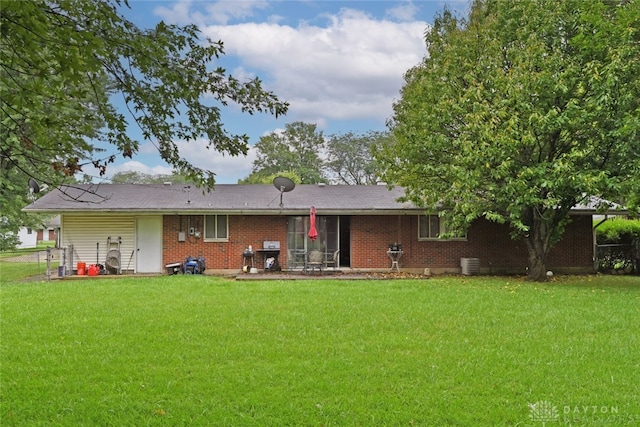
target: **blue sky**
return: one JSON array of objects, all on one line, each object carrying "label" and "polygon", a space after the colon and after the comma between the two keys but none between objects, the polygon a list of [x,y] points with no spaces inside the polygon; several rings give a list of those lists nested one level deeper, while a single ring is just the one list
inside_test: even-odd
[{"label": "blue sky", "polygon": [[[397,99],[403,83],[403,74],[425,56],[424,34],[437,13],[447,5],[452,11],[467,12],[469,0],[357,1],[308,0],[300,1],[244,1],[240,0],[212,1],[183,0],[173,1],[130,0],[130,9],[122,9],[125,16],[141,27],[150,28],[160,21],[182,25],[195,23],[207,37],[224,42],[225,54],[216,65],[224,66],[231,75],[241,79],[259,77],[265,89],[272,91],[281,99],[290,103],[288,114],[277,119],[269,115],[248,115],[240,113],[235,106],[228,106],[223,113],[223,122],[228,132],[249,134],[252,146],[264,135],[284,128],[285,124],[300,121],[316,124],[325,135],[350,132],[358,133],[385,130],[385,122],[391,115],[393,101]],[[252,148],[247,157],[226,157],[203,148],[202,141],[187,143],[178,141],[183,156],[197,166],[215,171],[217,183],[234,183],[250,174],[255,152]],[[116,172],[132,170],[152,174],[169,174],[172,169],[160,159],[152,143],[144,143],[133,159],[118,158],[115,164],[109,167],[108,176]]]}]

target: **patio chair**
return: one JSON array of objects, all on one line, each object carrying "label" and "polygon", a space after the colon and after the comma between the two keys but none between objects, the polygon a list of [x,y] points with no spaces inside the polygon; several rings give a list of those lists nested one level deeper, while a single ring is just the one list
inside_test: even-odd
[{"label": "patio chair", "polygon": [[288,249],[288,264],[289,268],[293,269],[297,269],[304,270],[305,266],[306,258],[306,251],[298,249]]},{"label": "patio chair", "polygon": [[322,276],[322,269],[324,262],[324,255],[321,251],[317,250],[313,250],[308,253],[308,257],[306,265],[307,273],[310,268],[313,273],[317,267],[319,270]]},{"label": "patio chair", "polygon": [[327,269],[329,266],[333,266],[333,268],[334,272],[338,266],[339,268],[339,256],[340,250],[337,250],[332,253],[329,253],[327,257],[326,263]]}]

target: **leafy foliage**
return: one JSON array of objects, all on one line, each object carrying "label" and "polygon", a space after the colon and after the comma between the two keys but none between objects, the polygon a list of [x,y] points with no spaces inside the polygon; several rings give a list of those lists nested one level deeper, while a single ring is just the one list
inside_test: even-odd
[{"label": "leafy foliage", "polygon": [[[208,141],[207,148],[234,156],[247,154],[249,136],[228,134],[221,121],[221,108],[234,103],[245,113],[266,112],[277,116],[286,113],[289,104],[278,100],[274,94],[263,89],[259,79],[242,82],[214,63],[224,52],[222,41],[202,40],[198,27],[191,25],[182,27],[161,22],[153,29],[141,29],[123,17],[118,8],[128,7],[127,0],[0,1],[1,36],[0,55],[1,126],[0,173],[3,210],[11,209],[10,221],[13,227],[26,200],[14,201],[10,200],[31,176],[54,187],[67,178],[81,173],[86,165],[95,166],[102,175],[117,156],[130,157],[137,152],[140,142],[131,135],[131,125],[140,129],[143,138],[155,144],[161,157],[191,181],[210,188],[215,182],[215,173],[195,167],[182,157],[176,141],[188,142],[203,138]],[[98,147],[98,141],[112,148],[108,153]],[[125,115],[116,105],[125,107],[129,114]]]},{"label": "leafy foliage", "polygon": [[631,244],[634,242],[640,242],[640,220],[635,220],[616,218],[616,219],[605,221],[596,228],[596,234],[598,243],[604,244],[607,243],[622,243]]},{"label": "leafy foliage", "polygon": [[601,223],[596,227],[596,238],[598,245],[598,267],[600,271],[606,272],[631,273],[640,271],[640,266],[638,263],[640,260],[640,220],[634,219],[615,218]]},{"label": "leafy foliage", "polygon": [[529,250],[529,278],[536,280],[545,280],[545,259],[551,247],[561,238],[572,207],[584,200],[585,194],[623,199],[632,209],[640,191],[640,113],[640,3],[621,1],[558,1],[515,2],[504,0],[478,0],[473,2],[469,19],[458,19],[446,10],[437,18],[433,28],[426,36],[429,54],[422,63],[407,72],[400,100],[394,104],[394,115],[390,123],[396,139],[385,145],[377,157],[383,169],[382,177],[387,182],[404,186],[408,190],[406,198],[433,211],[439,211],[451,218],[453,228],[464,228],[478,217],[509,224],[514,238],[524,240]]},{"label": "leafy foliage", "polygon": [[340,134],[332,135],[327,141],[327,160],[325,164],[328,174],[334,177],[339,184],[357,185],[377,184],[378,180],[377,167],[374,158],[374,150],[383,144],[392,137],[388,132],[372,132],[360,135],[349,132],[345,134]]},{"label": "leafy foliage", "polygon": [[186,183],[190,181],[187,178],[178,174],[172,174],[168,175],[162,174],[156,175],[133,171],[126,172],[119,172],[113,175],[111,179],[113,183],[147,184],[160,184],[165,182],[178,183]]},{"label": "leafy foliage", "polygon": [[284,171],[280,172],[271,174],[258,173],[254,173],[250,175],[244,179],[238,181],[239,184],[272,184],[276,177],[285,177],[291,179],[294,183],[299,184],[303,182],[300,177],[295,171]]},{"label": "leafy foliage", "polygon": [[325,138],[322,132],[317,130],[316,125],[300,122],[295,122],[287,125],[283,133],[274,132],[260,139],[256,146],[258,153],[258,159],[254,161],[252,174],[239,182],[244,183],[268,183],[268,178],[274,175],[294,174],[294,181],[306,184],[324,182],[352,185],[375,184],[378,180],[376,163],[373,157],[374,149],[392,137],[388,132],[370,132],[360,135],[349,132],[345,134],[334,134]]},{"label": "leafy foliage", "polygon": [[[154,140],[164,160],[202,184],[213,185],[213,172],[201,170],[190,165],[179,153],[175,140],[192,141],[200,137],[208,138],[210,148],[232,155],[246,154],[248,135],[228,135],[220,120],[220,107],[232,102],[248,113],[267,112],[277,115],[286,113],[288,104],[278,101],[275,95],[262,89],[259,79],[242,83],[220,67],[212,69],[212,62],[224,53],[222,41],[201,43],[199,29],[192,25],[181,27],[160,22],[153,30],[143,30],[128,21],[118,12],[119,0],[49,2],[45,0],[37,0],[29,2],[3,2],[1,11],[3,23],[2,71],[11,77],[3,87],[3,124],[10,126],[6,131],[11,139],[33,144],[33,148],[54,149],[61,159],[53,165],[66,174],[73,174],[81,170],[84,160],[104,165],[110,161],[93,159],[94,148],[83,141],[89,137],[112,143],[124,157],[130,157],[137,151],[139,142],[128,136],[128,123],[111,101],[110,95],[120,94],[145,139]],[[215,104],[205,104],[206,98],[216,100]]]},{"label": "leafy foliage", "polygon": [[300,122],[293,122],[285,126],[285,130],[281,133],[273,132],[261,138],[255,145],[259,157],[254,161],[252,175],[247,178],[246,182],[263,182],[266,177],[286,171],[293,172],[298,175],[304,184],[312,184],[326,181],[322,169],[323,163],[319,154],[324,144],[323,131],[318,131],[316,125]]}]

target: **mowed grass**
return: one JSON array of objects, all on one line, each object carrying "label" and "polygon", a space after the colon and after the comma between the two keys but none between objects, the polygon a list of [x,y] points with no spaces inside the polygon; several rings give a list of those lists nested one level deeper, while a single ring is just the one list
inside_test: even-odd
[{"label": "mowed grass", "polygon": [[[0,284],[10,283],[10,282],[24,279],[28,279],[35,276],[46,276],[47,258],[46,249],[55,247],[55,242],[49,241],[39,241],[36,248],[23,248],[12,251],[0,251]],[[50,273],[52,277],[57,275],[57,269],[59,265],[59,261],[55,260],[50,263]]]},{"label": "mowed grass", "polygon": [[118,425],[340,426],[399,425],[455,426],[542,425],[528,405],[542,401],[557,406],[559,421],[572,421],[574,425],[635,425],[640,419],[640,279],[636,277],[597,277],[559,278],[548,284],[531,284],[520,278],[446,277],[421,280],[382,280],[348,281],[333,280],[244,282],[200,276],[172,276],[168,277],[71,280],[1,286],[1,413],[0,425]]},{"label": "mowed grass", "polygon": [[[46,261],[40,262],[7,262],[0,259],[0,285],[20,280],[28,280],[35,275],[46,277]],[[58,273],[57,270],[59,265],[59,261],[52,261],[50,264],[50,271],[51,277],[57,277]]]}]

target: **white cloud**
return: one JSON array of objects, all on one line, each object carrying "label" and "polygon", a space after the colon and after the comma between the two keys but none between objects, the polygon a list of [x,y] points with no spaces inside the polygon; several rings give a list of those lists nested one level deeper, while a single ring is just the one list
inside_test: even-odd
[{"label": "white cloud", "polygon": [[206,15],[199,12],[190,12],[193,5],[192,0],[182,0],[177,2],[170,8],[159,6],[153,12],[167,22],[174,23],[182,25],[187,24],[194,24],[201,26],[213,22],[217,24],[226,25],[231,19],[244,19],[252,17],[255,9],[264,9],[268,7],[268,2],[265,0],[247,1],[249,0],[237,1],[221,1],[213,2],[205,6]]},{"label": "white cloud", "polygon": [[428,25],[422,21],[402,23],[373,19],[364,13],[350,9],[342,9],[338,15],[326,16],[329,20],[327,27],[301,24],[297,27],[267,23],[246,23],[234,25],[204,27],[203,32],[211,38],[224,40],[226,54],[239,58],[242,67],[235,70],[245,75],[258,74],[265,82],[266,86],[292,105],[288,116],[321,117],[332,119],[353,119],[373,117],[382,122],[390,116],[392,100],[398,97],[403,81],[403,75],[408,69],[419,63],[426,51],[422,37]]},{"label": "white cloud", "polygon": [[[253,160],[255,159],[255,149],[251,148],[247,156],[241,156],[237,157],[225,156],[217,152],[204,149],[204,143],[179,143],[181,154],[191,163],[195,166],[212,171],[216,174],[216,182],[221,184],[226,183],[237,183],[237,179],[247,177],[251,172]],[[109,179],[114,175],[120,172],[138,172],[149,175],[171,175],[173,171],[172,167],[165,164],[150,166],[144,162],[136,160],[131,160],[126,162],[114,165],[109,165],[107,169],[107,174],[103,177],[98,177],[99,173],[90,166],[84,167],[84,173],[95,177],[96,180]],[[158,161],[154,159],[154,163]]]},{"label": "white cloud", "polygon": [[245,0],[241,1],[222,1],[213,3],[207,6],[206,9],[210,16],[216,23],[225,24],[232,19],[242,19],[252,17],[254,9],[263,9],[268,7],[268,2],[263,0],[261,1],[250,1]]},{"label": "white cloud", "polygon": [[175,2],[171,8],[169,8],[162,6],[156,7],[153,13],[168,22],[183,25],[193,23],[199,25],[204,22],[204,16],[199,13],[191,11],[192,1],[190,0],[185,0],[181,1]]},{"label": "white cloud", "polygon": [[[426,53],[424,34],[428,27],[427,22],[414,20],[419,8],[410,1],[385,10],[386,19],[379,19],[359,10],[344,8],[334,14],[324,13],[292,25],[285,25],[283,16],[263,13],[270,5],[265,1],[225,1],[206,3],[189,0],[181,0],[168,7],[158,7],[153,11],[168,22],[182,25],[192,23],[197,25],[205,35],[214,40],[223,40],[226,54],[222,57],[220,65],[227,68],[234,77],[244,81],[258,76],[263,82],[264,88],[277,94],[279,99],[291,103],[284,122],[256,116],[238,118],[238,109],[232,104],[226,107],[223,121],[230,132],[263,135],[294,121],[313,123],[326,132],[333,132],[332,126],[336,123],[344,124],[351,120],[383,125],[392,113],[392,102],[399,98],[405,72],[420,62]],[[251,173],[255,150],[251,148],[247,157],[229,157],[205,148],[204,140],[189,143],[179,142],[180,155],[196,166],[214,171],[217,183],[233,183]],[[128,162],[109,171],[134,167],[143,173],[170,173],[170,167],[163,167],[157,172],[140,162]],[[156,149],[151,144],[140,146],[140,157],[145,158]],[[260,22],[249,22],[261,11]],[[357,8],[358,2],[349,2],[352,7]],[[155,162],[159,158],[156,151]],[[350,129],[357,132],[362,129]]]},{"label": "white cloud", "polygon": [[414,5],[412,1],[408,1],[396,7],[392,8],[386,10],[386,15],[391,18],[394,19],[407,22],[414,20],[415,16],[419,11],[418,6]]},{"label": "white cloud", "polygon": [[155,145],[150,142],[144,142],[140,144],[138,151],[139,154],[158,154],[158,149]]},{"label": "white cloud", "polygon": [[206,141],[201,140],[190,142],[178,142],[177,144],[181,155],[194,166],[213,171],[216,175],[216,182],[221,183],[236,183],[238,179],[248,176],[251,172],[253,161],[256,157],[255,150],[251,147],[248,152],[247,156],[239,156],[235,157],[227,155],[226,156],[212,149],[206,149]]},{"label": "white cloud", "polygon": [[[206,150],[206,140],[198,140],[193,142],[177,141],[180,155],[193,165],[200,168],[212,171],[216,174],[216,183],[237,183],[238,179],[244,178],[251,173],[253,162],[256,157],[256,151],[253,147],[249,148],[247,156],[226,156],[212,149]],[[140,146],[139,152],[134,159],[108,165],[105,176],[99,176],[100,171],[89,164],[83,167],[83,173],[93,177],[96,182],[110,179],[116,174],[122,172],[137,172],[149,175],[169,175],[173,174],[173,168],[160,159],[158,152],[151,143],[145,143]],[[78,177],[82,179],[82,173]]]}]

